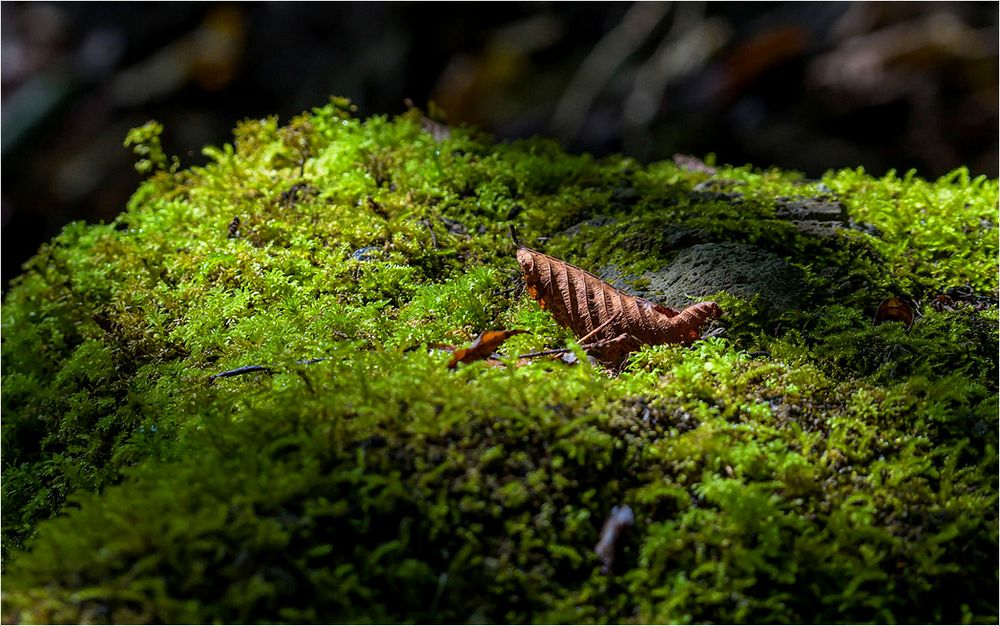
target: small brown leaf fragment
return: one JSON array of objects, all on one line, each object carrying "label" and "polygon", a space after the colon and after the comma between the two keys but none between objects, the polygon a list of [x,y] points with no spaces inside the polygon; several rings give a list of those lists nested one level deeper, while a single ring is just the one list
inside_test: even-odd
[{"label": "small brown leaf fragment", "polygon": [[504,341],[515,335],[528,332],[524,330],[517,329],[513,330],[491,330],[482,332],[469,347],[455,350],[452,358],[448,365],[449,369],[456,367],[458,363],[468,363],[488,358]]},{"label": "small brown leaf fragment", "polygon": [[652,345],[671,343],[689,344],[700,338],[700,328],[706,323],[721,316],[722,312],[715,302],[698,303],[679,312],[673,309],[622,292],[590,273],[563,261],[519,245],[517,252],[517,259],[523,271],[527,290],[543,309],[548,310],[559,324],[569,328],[579,337],[586,337],[594,344],[614,340],[614,349],[606,349],[599,360],[613,366],[619,366],[630,353],[645,344]]},{"label": "small brown leaf fragment", "polygon": [[956,310],[956,302],[949,296],[945,294],[939,294],[932,299],[930,304],[933,309],[939,312]]},{"label": "small brown leaf fragment", "polygon": [[904,323],[907,329],[911,327],[915,318],[915,309],[910,303],[902,299],[895,297],[890,297],[881,302],[876,312],[874,319],[874,324],[877,325],[889,321],[898,321]]},{"label": "small brown leaf fragment", "polygon": [[611,511],[602,528],[599,541],[594,549],[602,564],[602,573],[609,574],[612,570],[616,549],[617,542],[623,530],[634,523],[634,514],[628,505],[620,506],[614,506]]}]

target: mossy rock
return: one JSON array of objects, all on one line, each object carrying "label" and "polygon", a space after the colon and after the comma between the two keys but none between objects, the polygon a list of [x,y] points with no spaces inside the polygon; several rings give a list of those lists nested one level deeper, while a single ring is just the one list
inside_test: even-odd
[{"label": "mossy rock", "polygon": [[[959,170],[937,181],[846,170],[810,182],[794,172],[718,166],[715,173],[566,154],[549,140],[497,143],[470,128],[430,133],[420,113],[356,120],[347,102],[336,100],[281,127],[274,118],[241,123],[233,144],[205,150],[211,164],[184,169],[163,154],[155,124],[129,135],[150,176],[113,224],[69,226],[30,261],[5,298],[3,309],[3,616],[16,622],[997,622],[997,182]],[[712,336],[691,346],[647,346],[615,374],[584,362],[474,363],[450,370],[438,343],[462,344],[487,328],[526,328],[502,347],[506,356],[576,344],[521,288],[508,226],[530,245],[592,271],[612,265],[631,277],[662,269],[693,244],[751,246],[793,270],[803,284],[794,301],[773,308],[766,293],[715,293],[726,314]],[[789,197],[841,202],[857,228],[822,233],[796,227],[780,210]],[[615,505],[629,505],[636,521],[620,538],[609,574],[594,551],[605,518]],[[872,322],[878,303],[890,295],[911,299],[922,314],[913,325]],[[739,192],[708,192],[714,181]]]},{"label": "mossy rock", "polygon": [[625,279],[619,276],[613,267],[605,268],[598,274],[621,289],[634,291],[638,295],[675,308],[684,308],[695,298],[699,299],[720,292],[746,299],[757,298],[759,303],[767,308],[785,311],[799,307],[801,303],[810,299],[809,289],[803,277],[803,271],[775,254],[752,245],[741,243],[703,243],[681,250],[670,264],[663,269],[646,272],[642,277]]}]

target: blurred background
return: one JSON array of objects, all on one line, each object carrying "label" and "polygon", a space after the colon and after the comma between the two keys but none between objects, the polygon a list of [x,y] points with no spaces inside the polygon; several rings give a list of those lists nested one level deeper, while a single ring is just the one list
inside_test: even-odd
[{"label": "blurred background", "polygon": [[791,168],[816,177],[829,168],[862,166],[873,174],[916,168],[923,177],[936,177],[959,165],[996,178],[998,164],[998,7],[996,2],[732,3],[715,2],[573,3],[106,3],[3,2],[0,43],[2,122],[2,277],[4,289],[33,251],[70,220],[108,221],[121,212],[140,179],[122,142],[128,129],[154,118],[165,125],[164,148],[187,166],[203,163],[202,145],[226,143],[237,120],[278,113],[283,121],[338,94],[353,99],[361,115],[401,113],[407,98],[422,108],[435,101],[451,124],[473,123],[505,140],[539,134],[556,137],[571,151],[622,152],[644,161],[670,159],[675,153],[716,154],[720,162]]}]

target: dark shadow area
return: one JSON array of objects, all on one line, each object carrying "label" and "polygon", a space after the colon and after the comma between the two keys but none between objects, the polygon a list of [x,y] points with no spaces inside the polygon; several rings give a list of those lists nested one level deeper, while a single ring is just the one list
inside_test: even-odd
[{"label": "dark shadow area", "polygon": [[873,174],[913,168],[933,178],[964,164],[975,174],[997,175],[997,6],[992,3],[446,3],[260,3],[4,3],[2,7],[3,73],[2,277],[4,288],[38,246],[71,220],[106,221],[121,212],[140,179],[132,168],[133,156],[121,145],[128,129],[153,118],[165,124],[164,147],[186,166],[202,162],[201,146],[226,142],[238,120],[276,114],[283,120],[339,94],[353,99],[363,115],[400,113],[407,97],[422,108],[435,101],[452,124],[476,124],[504,139],[551,134],[573,151],[623,152],[643,161],[670,158],[674,153],[716,154],[719,161],[791,168],[815,177],[830,168],[862,166]]}]

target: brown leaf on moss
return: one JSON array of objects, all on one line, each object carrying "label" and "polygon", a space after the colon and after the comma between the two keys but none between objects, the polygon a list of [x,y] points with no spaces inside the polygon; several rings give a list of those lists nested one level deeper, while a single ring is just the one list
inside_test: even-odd
[{"label": "brown leaf on moss", "polygon": [[458,363],[467,363],[488,358],[502,343],[512,336],[528,332],[524,330],[491,330],[482,332],[469,347],[455,350],[447,368],[455,368]]},{"label": "brown leaf on moss", "polygon": [[890,297],[882,301],[879,306],[874,317],[874,324],[877,325],[889,321],[900,321],[909,329],[913,324],[915,317],[915,309],[910,303],[902,299],[895,297]]},{"label": "brown leaf on moss", "polygon": [[629,354],[644,344],[655,345],[669,343],[689,344],[700,338],[700,328],[707,322],[721,316],[722,312],[715,302],[703,302],[679,311],[622,292],[590,273],[563,261],[519,245],[517,252],[517,259],[522,269],[529,294],[539,302],[543,309],[550,311],[558,323],[569,328],[579,337],[586,337],[604,349],[593,353],[598,360],[611,365],[620,365]]}]

